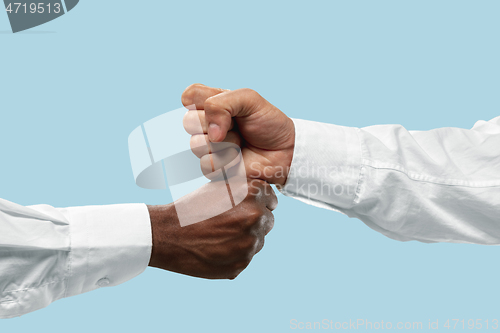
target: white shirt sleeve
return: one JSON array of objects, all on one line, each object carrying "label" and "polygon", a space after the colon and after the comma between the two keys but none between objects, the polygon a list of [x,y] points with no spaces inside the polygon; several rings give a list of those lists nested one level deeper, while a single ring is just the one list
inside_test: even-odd
[{"label": "white shirt sleeve", "polygon": [[295,150],[288,180],[281,191],[285,194],[313,205],[338,211],[361,220],[371,228],[391,238],[402,241],[474,243],[481,244],[500,244],[500,116],[488,122],[478,121],[472,129],[444,128],[427,131],[409,131],[399,125],[385,125],[360,128],[347,127],[301,120],[294,120],[296,131]]},{"label": "white shirt sleeve", "polygon": [[25,207],[0,199],[0,318],[9,318],[19,316],[45,307],[56,300],[94,290],[101,287],[118,285],[138,275],[148,266],[152,245],[151,228],[148,208],[143,204],[131,204],[62,208],[58,209],[47,205],[41,205]]}]

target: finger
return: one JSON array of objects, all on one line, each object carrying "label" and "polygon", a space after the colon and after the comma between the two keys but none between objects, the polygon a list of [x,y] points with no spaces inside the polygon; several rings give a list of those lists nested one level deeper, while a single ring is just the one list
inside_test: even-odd
[{"label": "finger", "polygon": [[[207,134],[196,134],[191,137],[190,141],[190,145],[191,149],[195,155],[199,158],[203,157],[205,155],[222,150],[228,148],[228,145],[217,143],[210,143]],[[233,131],[229,131],[226,137],[223,142],[226,143],[230,143],[236,146],[241,146],[241,138],[239,134]]]},{"label": "finger", "polygon": [[265,238],[264,236],[261,238],[259,238],[259,243],[258,241],[257,247],[255,251],[255,254],[259,253],[263,248],[265,243]]},{"label": "finger", "polygon": [[262,180],[258,179],[253,179],[250,183],[249,188],[252,188],[251,193],[264,203],[269,210],[272,211],[277,207],[278,203],[277,197],[273,189],[270,184]]},{"label": "finger", "polygon": [[207,129],[205,117],[205,112],[202,110],[190,110],[183,116],[183,125],[186,132],[190,135],[207,133]]},{"label": "finger", "polygon": [[276,209],[278,205],[278,200],[276,195],[272,187],[267,183],[266,184],[264,192],[265,196],[266,206],[270,211],[272,211]]},{"label": "finger", "polygon": [[204,109],[204,103],[206,99],[219,94],[229,91],[224,89],[218,88],[209,87],[202,84],[197,83],[193,84],[186,88],[181,97],[182,104],[186,107],[195,104],[197,109]]},{"label": "finger", "polygon": [[[205,117],[205,110],[191,110],[185,113],[183,120],[183,124],[184,128],[188,134],[194,135],[195,134],[199,134],[208,133],[207,129],[207,125]],[[234,126],[234,122],[232,119],[229,129],[230,131]]]},{"label": "finger", "polygon": [[196,134],[190,137],[190,147],[192,152],[199,158],[203,157],[203,156],[211,153],[212,151],[210,143],[206,134]]},{"label": "finger", "polygon": [[247,260],[242,260],[232,264],[231,267],[231,274],[229,277],[230,280],[232,280],[236,278],[239,274],[247,268],[251,261],[251,259],[245,259]]},{"label": "finger", "polygon": [[204,106],[206,122],[208,125],[208,134],[211,142],[219,142],[224,139],[230,127],[232,117],[244,117],[256,112],[265,101],[258,93],[250,89],[238,89],[238,90],[226,92],[222,94],[212,96],[204,101]]},{"label": "finger", "polygon": [[272,214],[269,210],[268,213],[269,215],[265,222],[264,229],[265,235],[266,235],[273,229],[275,220],[274,217],[273,212]]},{"label": "finger", "polygon": [[257,235],[258,242],[256,245],[256,249],[255,254],[256,254],[261,251],[264,246],[265,241],[265,237],[272,229],[274,225],[274,218],[273,214],[269,211],[267,211],[265,215],[263,217],[263,222],[259,229],[259,230],[256,231]]},{"label": "finger", "polygon": [[213,153],[205,155],[200,159],[200,163],[201,169],[203,173],[207,178],[212,179],[212,177],[217,177],[221,172],[222,167],[228,168],[232,167],[240,162],[240,155],[238,150],[234,148],[228,148],[223,150]]}]

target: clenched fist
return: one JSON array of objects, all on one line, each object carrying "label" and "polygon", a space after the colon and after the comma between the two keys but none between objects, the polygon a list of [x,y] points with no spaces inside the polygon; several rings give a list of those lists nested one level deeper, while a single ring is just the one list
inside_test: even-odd
[{"label": "clenched fist", "polygon": [[191,142],[192,151],[201,159],[202,170],[207,174],[223,166],[233,164],[238,155],[234,148],[225,148],[229,145],[213,144],[224,142],[230,143],[240,146],[248,178],[261,179],[274,184],[283,185],[287,178],[292,159],[295,139],[295,131],[293,121],[277,108],[267,101],[256,92],[250,89],[241,89],[232,91],[209,87],[199,84],[193,84],[186,89],[182,95],[182,102],[185,107],[195,105],[196,110],[189,110],[184,119],[184,126],[187,132],[192,135]]},{"label": "clenched fist", "polygon": [[[233,208],[212,218],[181,228],[176,212],[175,203],[163,206],[149,206],[153,238],[153,245],[150,266],[160,268],[187,275],[211,279],[234,279],[248,266],[254,255],[260,251],[264,245],[265,235],[270,232],[274,224],[274,218],[272,212],[277,206],[277,199],[270,185],[260,180],[250,180],[244,186],[248,186],[248,194],[244,200]],[[210,182],[184,198],[179,199],[176,203],[189,205],[189,199],[198,202],[206,197],[209,202],[210,197],[217,193],[218,182]],[[206,208],[190,205],[194,215]],[[178,202],[184,200],[188,202]]]}]

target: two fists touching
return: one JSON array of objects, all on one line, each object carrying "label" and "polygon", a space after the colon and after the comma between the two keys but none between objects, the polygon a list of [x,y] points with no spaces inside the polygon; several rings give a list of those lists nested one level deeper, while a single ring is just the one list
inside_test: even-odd
[{"label": "two fists touching", "polygon": [[[247,267],[254,255],[262,249],[265,237],[271,230],[274,224],[274,218],[271,212],[277,207],[277,199],[269,183],[284,185],[293,156],[295,133],[293,121],[253,90],[243,89],[232,91],[209,87],[199,84],[194,84],[187,88],[182,95],[182,103],[191,109],[184,118],[184,128],[192,135],[191,142],[192,151],[200,158],[202,170],[208,175],[223,166],[229,168],[240,162],[237,158],[240,154],[230,146],[240,146],[248,182],[248,194],[245,200],[226,212],[204,221],[184,227],[180,226],[174,204],[149,207],[153,233],[153,247],[150,266],[156,267],[192,276],[213,279],[233,279]],[[192,196],[208,197],[216,194],[210,183],[195,191]],[[222,142],[231,143],[231,145],[217,144]],[[193,210],[203,208],[193,206]]]}]

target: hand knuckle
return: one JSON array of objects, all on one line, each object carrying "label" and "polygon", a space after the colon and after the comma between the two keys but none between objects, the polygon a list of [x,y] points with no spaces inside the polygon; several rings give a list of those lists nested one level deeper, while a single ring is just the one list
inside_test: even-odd
[{"label": "hand knuckle", "polygon": [[192,135],[190,139],[190,147],[191,149],[199,147],[201,145],[200,142],[200,136],[198,135]]},{"label": "hand knuckle", "polygon": [[247,214],[247,218],[248,224],[253,225],[254,225],[261,221],[262,218],[264,214],[258,209],[254,207],[254,208],[249,210]]},{"label": "hand knuckle", "polygon": [[246,94],[255,94],[256,92],[256,91],[250,88],[243,88],[240,90]]},{"label": "hand knuckle", "polygon": [[187,105],[192,104],[194,98],[196,94],[199,84],[195,83],[196,84],[192,84],[186,88],[182,94],[181,99],[183,105]]},{"label": "hand knuckle", "polygon": [[231,268],[229,274],[228,279],[232,280],[236,278],[247,268],[251,261],[251,259],[244,259],[246,260],[241,260],[236,262],[231,265]]},{"label": "hand knuckle", "polygon": [[250,263],[252,259],[253,258],[249,258],[247,259],[241,260],[234,263],[233,265],[233,269],[238,272],[240,272],[246,268]]},{"label": "hand knuckle", "polygon": [[205,100],[204,105],[205,112],[209,115],[211,111],[217,109],[219,103],[217,101],[217,96],[213,96]]},{"label": "hand knuckle", "polygon": [[274,215],[271,213],[268,219],[268,224],[270,228],[271,231],[274,227],[275,221]]},{"label": "hand knuckle", "polygon": [[261,181],[257,179],[254,179],[250,181],[248,185],[249,189],[249,199],[254,199],[259,196],[262,191],[262,181]]},{"label": "hand knuckle", "polygon": [[209,154],[206,154],[200,158],[200,167],[202,172],[205,176],[209,175],[215,171],[212,169],[212,165],[211,158]]}]

